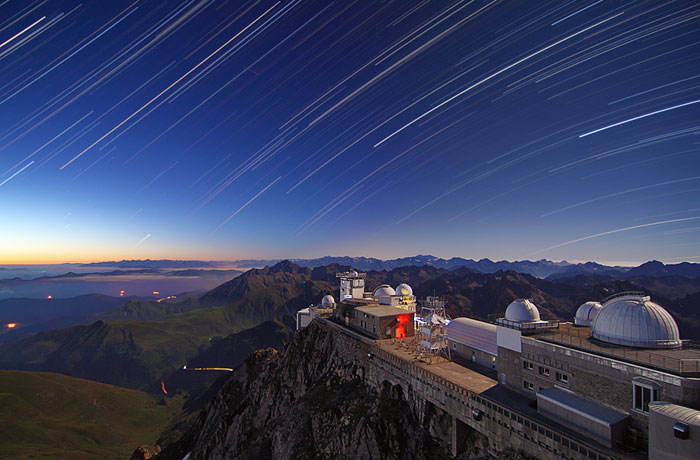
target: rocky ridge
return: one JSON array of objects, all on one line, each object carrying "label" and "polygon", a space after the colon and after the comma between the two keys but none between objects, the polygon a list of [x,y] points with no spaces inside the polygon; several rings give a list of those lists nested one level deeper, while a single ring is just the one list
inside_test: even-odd
[{"label": "rocky ridge", "polygon": [[[189,460],[234,458],[258,460],[272,458],[305,459],[346,458],[369,459],[433,459],[450,458],[450,416],[435,408],[423,414],[411,395],[405,395],[401,387],[385,381],[379,387],[371,385],[365,380],[361,362],[344,354],[336,333],[313,322],[308,328],[298,332],[280,353],[272,349],[258,350],[241,366],[202,412],[195,426],[179,440],[165,448],[158,460],[179,460],[189,454]],[[461,459],[490,459],[495,450],[484,436],[473,431]],[[517,453],[507,452],[500,457],[514,459],[521,458]]]}]

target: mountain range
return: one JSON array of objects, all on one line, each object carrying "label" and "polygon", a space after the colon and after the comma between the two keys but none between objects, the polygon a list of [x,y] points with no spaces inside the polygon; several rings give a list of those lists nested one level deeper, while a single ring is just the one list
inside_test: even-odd
[{"label": "mountain range", "polygon": [[[410,257],[406,257],[386,260],[369,257],[327,256],[310,259],[287,259],[300,266],[312,268],[334,264],[351,267],[364,271],[387,271],[406,266],[429,266],[451,270],[462,267],[481,273],[495,273],[499,271],[512,271],[529,274],[538,278],[563,279],[579,275],[604,275],[619,279],[636,276],[650,276],[655,277],[677,275],[693,278],[700,277],[700,264],[685,262],[674,264],[664,264],[658,261],[650,261],[636,267],[618,266],[609,266],[593,262],[571,263],[564,261],[557,262],[544,259],[533,261],[493,261],[486,258],[478,260],[455,257],[446,259],[430,255],[418,255]],[[283,259],[251,259],[228,261],[205,261],[165,260],[127,260],[86,264],[81,266],[152,269],[165,268],[181,268],[234,266],[243,269],[270,266],[279,263]]]}]

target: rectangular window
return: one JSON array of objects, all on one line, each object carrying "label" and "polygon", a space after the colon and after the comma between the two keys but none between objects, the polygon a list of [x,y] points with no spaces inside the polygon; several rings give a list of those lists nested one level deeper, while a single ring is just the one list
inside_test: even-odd
[{"label": "rectangular window", "polygon": [[525,380],[523,380],[523,388],[527,389],[528,390],[533,390],[534,388],[534,387],[533,383],[529,382]]},{"label": "rectangular window", "polygon": [[526,370],[533,370],[533,363],[528,361],[523,361],[523,368]]},{"label": "rectangular window", "polygon": [[560,372],[556,372],[556,380],[563,383],[568,383],[568,375],[564,373]]},{"label": "rectangular window", "polygon": [[658,389],[654,388],[650,385],[646,385],[638,382],[634,382],[633,387],[633,406],[636,410],[647,413],[649,412],[649,403],[660,399],[660,393]]},{"label": "rectangular window", "polygon": [[548,376],[550,375],[550,371],[548,368],[541,366],[539,366],[539,374],[541,375]]}]

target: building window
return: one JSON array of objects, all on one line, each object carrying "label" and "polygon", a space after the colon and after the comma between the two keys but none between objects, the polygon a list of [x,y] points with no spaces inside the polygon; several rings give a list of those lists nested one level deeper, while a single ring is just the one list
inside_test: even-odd
[{"label": "building window", "polygon": [[454,342],[451,344],[453,345],[453,349],[456,349],[456,343]]},{"label": "building window", "polygon": [[556,380],[563,383],[568,384],[568,375],[564,373],[558,372],[556,372]]},{"label": "building window", "polygon": [[659,400],[660,394],[659,390],[651,385],[638,382],[633,382],[633,408],[644,413],[649,413],[649,403],[655,401]]},{"label": "building window", "polygon": [[550,369],[542,366],[539,366],[539,374],[545,376],[549,376],[550,374]]},{"label": "building window", "polygon": [[527,390],[534,391],[534,384],[525,380],[523,380],[523,388]]},{"label": "building window", "polygon": [[533,363],[528,361],[523,361],[523,368],[527,370],[533,370]]}]

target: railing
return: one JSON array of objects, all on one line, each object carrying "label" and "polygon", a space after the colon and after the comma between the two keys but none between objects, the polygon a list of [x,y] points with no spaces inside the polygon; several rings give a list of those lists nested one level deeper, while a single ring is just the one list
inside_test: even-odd
[{"label": "railing", "polygon": [[558,320],[552,320],[537,322],[521,322],[509,320],[494,314],[492,314],[487,317],[488,322],[494,324],[507,327],[513,329],[528,331],[543,330],[557,328],[563,322]]},{"label": "railing", "polygon": [[[591,351],[601,355],[616,358],[621,358],[627,361],[639,363],[665,371],[670,371],[679,375],[700,373],[700,359],[674,357],[646,350],[638,350],[627,348],[618,348],[607,346],[600,346],[589,340],[591,337],[588,329],[579,330],[570,328],[565,334],[554,332],[549,332],[539,335],[537,339],[570,346],[586,351]],[[682,349],[697,348],[691,341],[683,341]]]}]

